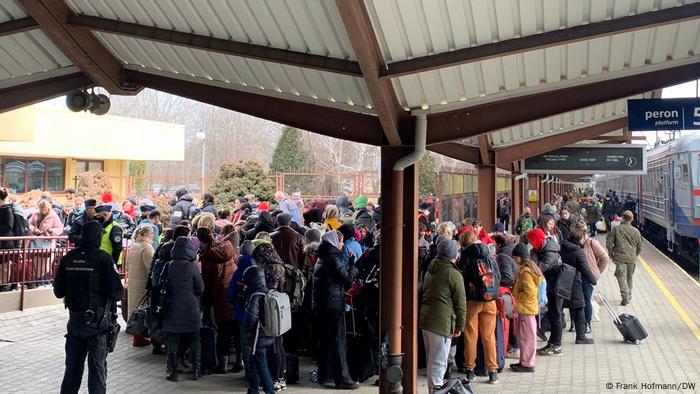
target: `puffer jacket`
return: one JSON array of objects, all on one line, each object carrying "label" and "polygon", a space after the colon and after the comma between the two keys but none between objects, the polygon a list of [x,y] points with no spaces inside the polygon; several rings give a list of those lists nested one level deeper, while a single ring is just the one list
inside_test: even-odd
[{"label": "puffer jacket", "polygon": [[442,256],[437,256],[429,265],[425,277],[423,289],[423,298],[420,311],[419,328],[432,332],[444,337],[450,338],[455,329],[463,330],[466,320],[466,297],[462,275],[453,263]]},{"label": "puffer jacket", "polygon": [[273,233],[276,230],[272,222],[261,220],[254,224],[254,228],[246,232],[246,236],[245,239],[250,240],[254,240],[258,234],[258,233],[263,232]]},{"label": "puffer jacket", "polygon": [[171,227],[174,227],[178,224],[183,220],[189,220],[189,217],[188,217],[190,209],[193,205],[193,197],[189,194],[184,194],[175,204],[172,209],[171,223]]},{"label": "puffer jacket", "polygon": [[544,267],[551,267],[547,272],[543,272],[544,276],[548,283],[547,290],[547,295],[554,295],[556,289],[554,285],[558,279],[559,273],[559,267],[562,263],[561,258],[559,254],[560,250],[560,246],[554,237],[547,237],[542,248],[538,250],[532,249],[530,252],[530,257],[541,269]]},{"label": "puffer jacket", "polygon": [[543,277],[538,275],[529,268],[527,267],[520,267],[517,272],[515,284],[512,292],[516,302],[516,313],[524,315],[537,315],[539,311],[538,300],[538,289]]},{"label": "puffer jacket", "polygon": [[557,227],[559,232],[561,235],[561,239],[563,240],[568,239],[570,231],[570,228],[573,223],[574,222],[570,219],[560,219],[557,223]]},{"label": "puffer jacket", "polygon": [[226,297],[227,289],[237,268],[236,260],[237,256],[233,246],[228,242],[215,242],[212,246],[200,253],[200,260],[202,267],[202,277],[204,284],[204,291],[202,297],[202,305],[205,311],[209,312],[209,308],[213,308],[214,312],[214,318],[217,324],[233,320],[233,306],[226,301]]},{"label": "puffer jacket", "polygon": [[[476,271],[475,267],[477,260],[481,260],[494,259],[488,246],[479,242],[477,242],[464,248],[460,257],[458,264],[458,268],[462,271],[463,275],[466,296],[468,300],[484,301],[481,295],[476,293],[476,289],[480,286],[479,282],[481,278]],[[500,272],[494,272],[498,277],[496,282],[500,283]],[[496,268],[497,271],[497,264],[495,264]]]},{"label": "puffer jacket", "polygon": [[594,238],[588,238],[584,243],[583,249],[592,272],[598,281],[601,275],[605,270],[610,261],[608,254],[604,247]]},{"label": "puffer jacket", "polygon": [[168,264],[166,292],[167,290],[167,310],[163,320],[163,331],[167,333],[186,333],[199,332],[201,327],[200,304],[200,297],[204,289],[202,277],[194,262],[197,256],[197,250],[188,237],[180,237],[175,242],[171,253],[172,259]]},{"label": "puffer jacket", "polygon": [[[14,212],[12,204],[5,204],[0,206],[0,237],[9,237],[14,236]],[[7,249],[20,248],[23,241],[0,241],[0,249]]]},{"label": "puffer jacket", "polygon": [[[267,294],[269,290],[266,286],[262,267],[253,266],[245,271],[242,280],[245,290],[243,291],[244,307],[243,319],[239,321],[241,336],[241,340],[244,345],[251,345],[255,342],[257,349],[269,347],[275,342],[275,338],[263,335],[262,329],[257,323],[264,324],[264,298],[263,294],[254,294],[261,293]],[[257,343],[255,339],[257,334]]]},{"label": "puffer jacket", "polygon": [[497,261],[501,277],[500,286],[505,287],[512,288],[514,284],[515,280],[515,273],[518,269],[516,264],[512,257],[512,253],[514,246],[512,243],[503,247],[496,255],[496,261]]},{"label": "puffer jacket", "polygon": [[358,272],[355,266],[345,267],[340,263],[341,251],[331,243],[323,241],[315,251],[318,258],[313,270],[312,289],[312,310],[315,312],[344,312],[345,289],[351,285],[357,276]]},{"label": "puffer jacket", "polygon": [[571,297],[569,301],[571,308],[580,308],[585,306],[585,302],[582,289],[582,278],[594,285],[598,282],[590,268],[584,252],[582,246],[570,240],[566,240],[562,242],[561,251],[562,262],[577,269],[572,286]]},{"label": "puffer jacket", "polygon": [[635,263],[637,256],[641,253],[642,239],[640,232],[628,222],[624,222],[611,230],[606,237],[606,244],[609,255],[616,263]]},{"label": "puffer jacket", "polygon": [[237,268],[232,277],[227,290],[227,302],[232,305],[234,310],[233,318],[238,322],[242,322],[245,314],[245,306],[243,298],[243,274],[248,267],[254,265],[252,256],[246,255],[240,255],[237,264]]}]

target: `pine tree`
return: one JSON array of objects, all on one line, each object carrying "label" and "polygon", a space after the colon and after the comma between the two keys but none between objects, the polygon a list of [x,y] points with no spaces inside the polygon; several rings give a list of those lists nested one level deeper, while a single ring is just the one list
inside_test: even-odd
[{"label": "pine tree", "polygon": [[243,196],[250,193],[254,194],[260,201],[267,201],[273,198],[275,191],[275,184],[259,163],[255,161],[247,161],[245,162],[228,162],[223,164],[220,169],[220,172],[214,184],[210,189],[210,193],[214,195],[217,202],[223,206],[232,205],[235,198]]},{"label": "pine tree", "polygon": [[431,152],[427,152],[423,157],[419,163],[419,192],[421,196],[434,195],[436,192],[437,174],[437,170],[434,156]]},{"label": "pine tree", "polygon": [[[271,162],[270,167],[271,172],[275,173],[292,172],[301,172],[306,168],[309,163],[308,158],[308,153],[304,150],[302,145],[299,131],[291,127],[285,127],[274,151]],[[304,194],[309,193],[309,191],[312,181],[311,177],[295,176],[287,176],[285,179],[286,192],[290,193],[299,188]]]}]

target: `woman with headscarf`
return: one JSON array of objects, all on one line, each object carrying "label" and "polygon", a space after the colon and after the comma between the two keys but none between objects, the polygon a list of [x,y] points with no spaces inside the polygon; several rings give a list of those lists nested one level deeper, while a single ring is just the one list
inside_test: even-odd
[{"label": "woman with headscarf", "polygon": [[323,216],[324,222],[324,227],[328,230],[336,230],[342,225],[342,221],[340,219],[340,212],[338,207],[334,205],[327,205],[324,212]]},{"label": "woman with headscarf", "polygon": [[350,376],[347,360],[347,342],[344,317],[345,291],[353,282],[359,271],[352,265],[346,268],[341,263],[341,257],[343,245],[343,235],[337,231],[328,231],[322,237],[322,241],[315,252],[318,258],[313,270],[312,291],[312,310],[316,315],[318,320],[317,329],[319,339],[318,376],[319,383],[327,388],[340,389],[359,389],[359,383],[353,381]]},{"label": "woman with headscarf", "polygon": [[251,266],[243,272],[242,282],[244,287],[243,294],[243,299],[245,307],[244,316],[240,325],[240,330],[246,376],[249,384],[247,394],[259,393],[260,386],[266,394],[275,394],[275,389],[267,364],[267,350],[274,342],[274,338],[263,335],[259,324],[264,305],[263,298],[269,291],[266,285],[264,273],[262,267]]}]

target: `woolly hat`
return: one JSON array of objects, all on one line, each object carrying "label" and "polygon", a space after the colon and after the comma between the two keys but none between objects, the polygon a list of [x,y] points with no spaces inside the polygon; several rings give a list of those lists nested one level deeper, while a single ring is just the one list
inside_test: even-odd
[{"label": "woolly hat", "polygon": [[519,243],[514,246],[512,253],[512,256],[515,257],[517,256],[523,258],[529,258],[530,256],[527,245],[526,245],[522,243]]},{"label": "woolly hat", "polygon": [[495,232],[499,232],[504,233],[505,231],[504,225],[500,223],[496,223],[493,228],[494,233]]},{"label": "woolly hat", "polygon": [[546,236],[543,230],[539,228],[537,228],[528,232],[526,236],[528,242],[532,245],[533,249],[537,250],[541,249],[544,245],[546,238]]},{"label": "woolly hat", "polygon": [[445,257],[451,260],[456,258],[459,250],[457,243],[452,240],[445,238],[441,237],[437,245],[437,255]]},{"label": "woolly hat", "polygon": [[282,213],[278,215],[277,216],[277,222],[279,226],[289,226],[292,220],[292,216],[288,213]]},{"label": "woolly hat", "polygon": [[354,208],[357,209],[361,209],[366,207],[368,202],[368,197],[366,196],[359,196],[355,199]]}]

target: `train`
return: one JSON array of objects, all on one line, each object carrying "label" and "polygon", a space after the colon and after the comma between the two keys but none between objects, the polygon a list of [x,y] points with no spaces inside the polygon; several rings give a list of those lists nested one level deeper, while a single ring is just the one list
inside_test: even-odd
[{"label": "train", "polygon": [[606,175],[595,179],[595,190],[603,195],[610,190],[614,190],[622,198],[630,195],[638,201],[637,224],[649,240],[664,247],[670,252],[680,257],[697,270],[700,264],[699,255],[700,233],[700,133],[693,133],[659,146],[647,152],[647,171],[645,175],[632,176]]}]

